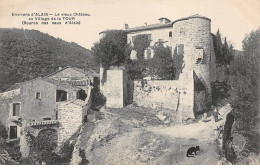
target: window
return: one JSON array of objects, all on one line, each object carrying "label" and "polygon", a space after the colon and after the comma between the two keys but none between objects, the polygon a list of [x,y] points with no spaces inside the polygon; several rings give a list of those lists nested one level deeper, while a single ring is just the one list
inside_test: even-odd
[{"label": "window", "polygon": [[137,36],[132,36],[132,43],[134,43],[134,41],[136,37]]},{"label": "window", "polygon": [[41,95],[40,92],[36,92],[36,99],[40,100],[41,99]]},{"label": "window", "polygon": [[10,126],[9,139],[17,139],[17,126]]},{"label": "window", "polygon": [[169,32],[169,37],[172,37],[172,31]]},{"label": "window", "polygon": [[86,95],[85,90],[80,89],[82,90],[77,91],[77,99],[79,99],[85,101],[85,100],[87,96],[87,93]]},{"label": "window", "polygon": [[148,40],[151,41],[152,39],[151,38],[151,34],[148,34]]},{"label": "window", "polygon": [[185,34],[185,32],[184,28],[180,28],[180,34]]},{"label": "window", "polygon": [[20,103],[13,103],[13,116],[19,116],[20,114]]},{"label": "window", "polygon": [[202,63],[202,58],[197,58],[196,63],[197,64]]},{"label": "window", "polygon": [[56,93],[56,102],[68,101],[67,100],[67,92],[62,90],[57,90]]},{"label": "window", "polygon": [[151,59],[151,48],[148,48],[147,51],[147,59]]}]

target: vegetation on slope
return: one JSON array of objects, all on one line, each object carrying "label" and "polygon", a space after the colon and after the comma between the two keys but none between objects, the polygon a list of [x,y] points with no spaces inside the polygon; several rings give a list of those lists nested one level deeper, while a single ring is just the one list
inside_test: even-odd
[{"label": "vegetation on slope", "polygon": [[72,66],[84,69],[85,68],[90,68],[94,70],[98,70],[94,63],[92,52],[80,46],[75,43],[69,43],[60,39],[55,38],[47,34],[42,33],[37,30],[11,29],[0,29],[0,92],[2,92],[9,88],[12,85],[16,83],[32,79],[37,77],[44,76],[57,70],[59,67]]}]

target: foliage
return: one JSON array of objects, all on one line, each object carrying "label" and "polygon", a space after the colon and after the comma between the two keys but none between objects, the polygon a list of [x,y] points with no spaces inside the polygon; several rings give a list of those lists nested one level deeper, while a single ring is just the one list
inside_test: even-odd
[{"label": "foliage", "polygon": [[133,48],[137,53],[137,58],[139,61],[144,59],[144,52],[146,48],[150,45],[150,41],[148,39],[148,35],[146,34],[140,34],[136,36],[134,41],[133,42],[134,45]]},{"label": "foliage", "polygon": [[217,105],[220,101],[221,100],[225,98],[227,98],[231,95],[228,94],[228,90],[229,92],[230,86],[225,82],[219,82],[218,80],[216,81],[211,83],[212,95],[212,101],[214,102],[212,102],[216,107]]},{"label": "foliage", "polygon": [[[244,55],[236,58],[232,62],[230,66],[230,71],[229,84],[231,85],[230,94],[230,99],[232,108],[234,113],[240,121],[239,128],[240,131],[245,131],[242,133],[244,137],[248,134],[254,134],[259,136],[259,111],[258,107],[259,99],[259,80],[258,82],[259,74],[260,42],[260,27],[259,29],[250,33],[250,35],[246,36],[243,41],[243,45]],[[248,147],[254,143],[249,141],[247,145]],[[253,148],[257,149],[259,153],[259,146],[254,146]],[[251,141],[255,141],[252,138]],[[251,149],[248,150],[251,151]]]},{"label": "foliage", "polygon": [[46,162],[46,164],[53,164],[53,163],[55,160],[56,159],[54,154],[52,151],[57,147],[57,143],[55,139],[57,138],[56,131],[50,130],[46,130],[48,131],[43,131],[45,132],[41,134],[41,131],[37,137],[35,137],[29,133],[26,134],[31,137],[30,146],[30,156],[35,163],[42,162]]},{"label": "foliage", "polygon": [[42,33],[36,30],[12,29],[0,29],[0,92],[4,91],[12,85],[16,83],[21,82],[35,78],[40,76],[44,76],[58,70],[59,67],[72,66],[84,69],[85,68],[91,68],[94,70],[98,70],[95,65],[93,57],[92,52],[80,46],[75,43],[69,43],[64,41],[60,39],[55,38],[47,34]]},{"label": "foliage", "polygon": [[146,48],[150,45],[150,41],[148,39],[148,35],[146,34],[141,34],[136,36],[134,41],[133,44],[134,44],[133,47],[129,46],[128,48],[128,52],[131,49],[135,50],[137,53],[137,60],[132,60],[128,59],[127,65],[129,76],[130,74],[131,79],[135,80],[136,79],[143,79],[143,77],[147,74],[148,66],[149,65],[147,60],[144,59],[144,52]]},{"label": "foliage", "polygon": [[173,66],[173,62],[170,49],[168,48],[170,47],[165,47],[164,48],[163,43],[159,42],[158,44],[154,46],[154,55],[149,64],[149,67],[150,75],[155,76],[156,76],[157,79],[172,80],[174,77]]},{"label": "foliage", "polygon": [[96,62],[96,63],[100,64],[106,69],[110,66],[119,66],[125,62],[127,58],[127,56],[125,54],[125,50],[127,46],[127,37],[125,32],[121,30],[110,30],[112,31],[107,31],[105,37],[104,37],[97,43],[95,43],[91,50],[93,51]]},{"label": "foliage", "polygon": [[2,139],[7,139],[8,138],[8,134],[5,127],[4,128],[4,124],[3,126],[1,122],[0,123],[0,137],[4,138]]},{"label": "foliage", "polygon": [[214,49],[216,56],[216,63],[222,65],[229,65],[232,59],[233,59],[232,55],[234,51],[232,44],[230,47],[228,46],[226,36],[224,39],[224,44],[222,43],[222,39],[221,34],[218,28],[216,35],[213,36]]}]

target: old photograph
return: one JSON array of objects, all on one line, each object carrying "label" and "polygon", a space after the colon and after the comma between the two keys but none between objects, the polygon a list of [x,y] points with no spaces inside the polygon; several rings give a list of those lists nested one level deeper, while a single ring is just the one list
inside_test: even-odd
[{"label": "old photograph", "polygon": [[111,0],[0,0],[0,165],[207,165],[260,165],[260,130],[259,91],[260,41],[260,0]]}]

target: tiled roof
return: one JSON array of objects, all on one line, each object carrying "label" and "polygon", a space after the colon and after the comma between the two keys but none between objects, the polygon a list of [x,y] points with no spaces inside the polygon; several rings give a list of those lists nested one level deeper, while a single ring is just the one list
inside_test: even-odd
[{"label": "tiled roof", "polygon": [[59,123],[58,120],[46,120],[46,121],[32,122],[30,122],[30,126],[41,126],[50,125],[54,125]]},{"label": "tiled roof", "polygon": [[164,28],[173,26],[172,25],[172,22],[170,22],[165,24],[158,23],[156,24],[146,25],[138,27],[136,27],[125,30],[127,33],[131,32],[140,31],[152,29]]},{"label": "tiled roof", "polygon": [[70,68],[85,74],[90,76],[93,77],[99,77],[99,74],[94,71],[90,69],[84,70],[79,68],[67,66],[67,67],[62,68],[62,69],[52,73],[42,78],[46,78],[51,76],[68,68]]},{"label": "tiled roof", "polygon": [[[141,31],[148,30],[157,29],[171,27],[172,25],[173,24],[179,21],[186,20],[193,18],[201,18],[205,19],[210,20],[209,18],[202,16],[198,14],[197,14],[187,17],[175,20],[175,21],[164,24],[159,23],[155,24],[147,25],[136,27],[131,28],[124,30],[124,31],[128,33],[132,32]],[[106,30],[101,32],[99,33],[102,33],[110,30]],[[162,19],[166,19],[170,21],[169,19],[165,18],[159,18]]]},{"label": "tiled roof", "polygon": [[67,86],[85,86],[89,85],[87,81],[85,80],[63,80],[65,81],[61,80],[50,79],[46,78],[48,79],[43,79],[46,81],[53,84],[57,85],[61,85],[66,87]]}]

